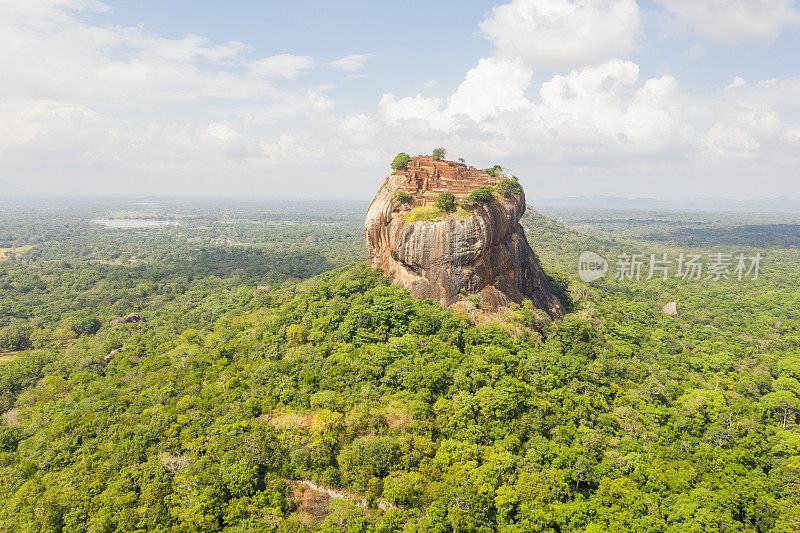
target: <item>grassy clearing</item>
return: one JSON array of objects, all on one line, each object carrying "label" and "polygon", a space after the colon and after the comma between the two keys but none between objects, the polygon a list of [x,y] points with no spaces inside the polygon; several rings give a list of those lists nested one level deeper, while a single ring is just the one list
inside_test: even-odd
[{"label": "grassy clearing", "polygon": [[445,218],[450,216],[454,216],[464,218],[468,217],[472,215],[472,210],[467,206],[458,204],[456,210],[448,213],[443,211],[431,203],[430,205],[418,207],[412,210],[408,215],[405,222],[406,225],[410,223],[422,221],[432,221]]},{"label": "grassy clearing", "polygon": [[0,248],[0,261],[7,260],[12,254],[17,255],[33,248],[32,244],[20,247],[4,248]]}]

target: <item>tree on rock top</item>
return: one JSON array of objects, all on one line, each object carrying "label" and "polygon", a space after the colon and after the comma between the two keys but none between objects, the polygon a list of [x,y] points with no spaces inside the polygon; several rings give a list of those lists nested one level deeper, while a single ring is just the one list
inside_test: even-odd
[{"label": "tree on rock top", "polygon": [[400,202],[409,203],[413,203],[414,198],[410,195],[402,191],[396,191],[394,194],[394,199]]},{"label": "tree on rock top", "polygon": [[493,167],[484,169],[484,170],[489,176],[494,177],[499,177],[501,176],[503,172],[503,168],[499,165],[494,165]]},{"label": "tree on rock top", "polygon": [[454,211],[456,207],[455,200],[455,194],[447,192],[441,194],[436,198],[435,203],[436,207],[441,210],[445,212],[449,212]]},{"label": "tree on rock top", "polygon": [[494,197],[492,192],[492,188],[487,186],[482,186],[472,191],[465,199],[466,201],[474,203],[480,202],[481,203],[486,203],[491,201]]},{"label": "tree on rock top", "polygon": [[517,195],[522,193],[523,191],[522,187],[516,179],[510,179],[506,178],[499,182],[495,189],[498,193],[506,198],[510,199]]},{"label": "tree on rock top", "polygon": [[432,157],[436,160],[443,160],[446,154],[446,149],[441,147],[433,150],[432,155]]},{"label": "tree on rock top", "polygon": [[405,170],[410,160],[410,156],[404,152],[400,152],[394,158],[390,165],[392,169],[397,170]]}]

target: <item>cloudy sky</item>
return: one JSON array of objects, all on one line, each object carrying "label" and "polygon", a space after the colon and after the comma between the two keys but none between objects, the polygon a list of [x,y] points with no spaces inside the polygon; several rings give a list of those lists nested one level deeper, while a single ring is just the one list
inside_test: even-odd
[{"label": "cloudy sky", "polygon": [[503,3],[477,1],[336,1],[76,0],[0,0],[0,195],[177,194],[265,197],[371,197],[395,152],[428,153],[438,145],[480,167],[501,164],[520,177],[530,198],[600,194],[659,197],[800,197],[800,6],[793,0],[515,0]]}]

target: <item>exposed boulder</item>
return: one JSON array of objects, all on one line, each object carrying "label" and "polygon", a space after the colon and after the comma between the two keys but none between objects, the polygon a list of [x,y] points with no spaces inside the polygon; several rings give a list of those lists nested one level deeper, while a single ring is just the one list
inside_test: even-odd
[{"label": "exposed boulder", "polygon": [[114,359],[114,357],[120,353],[121,353],[122,349],[113,349],[108,355],[104,356],[104,360],[105,362],[109,362]]},{"label": "exposed boulder", "polygon": [[120,324],[137,323],[145,321],[143,317],[142,317],[137,313],[131,313],[123,317],[119,317],[111,320],[110,323],[111,325]]},{"label": "exposed boulder", "polygon": [[[465,294],[478,294],[482,308],[493,310],[528,299],[553,318],[564,316],[564,307],[555,295],[545,274],[527,241],[519,221],[526,208],[524,192],[519,188],[505,196],[496,192],[488,201],[469,202],[465,200],[473,190],[483,187],[496,187],[504,178],[491,176],[483,171],[450,161],[437,161],[428,156],[411,157],[407,169],[395,171],[382,184],[369,207],[365,223],[366,242],[372,265],[381,268],[391,281],[410,290],[415,297],[436,299],[445,307],[454,304]],[[447,213],[435,208],[436,197],[447,192],[453,193],[460,206],[455,212]]]},{"label": "exposed boulder", "polygon": [[677,302],[673,301],[668,303],[662,308],[662,312],[670,316],[679,316],[680,312],[679,306]]}]

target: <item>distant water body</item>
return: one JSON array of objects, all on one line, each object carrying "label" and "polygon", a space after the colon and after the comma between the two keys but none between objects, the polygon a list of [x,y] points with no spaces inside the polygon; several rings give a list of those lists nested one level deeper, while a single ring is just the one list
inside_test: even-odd
[{"label": "distant water body", "polygon": [[108,227],[117,228],[141,228],[174,225],[178,225],[178,221],[153,219],[96,219],[92,221],[94,222]]}]

